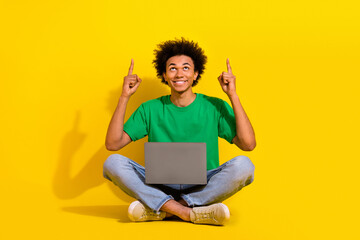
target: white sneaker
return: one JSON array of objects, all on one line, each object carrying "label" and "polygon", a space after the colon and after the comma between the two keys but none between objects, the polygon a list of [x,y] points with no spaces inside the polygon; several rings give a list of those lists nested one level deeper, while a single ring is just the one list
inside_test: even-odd
[{"label": "white sneaker", "polygon": [[208,206],[200,207],[194,207],[190,213],[190,216],[191,222],[199,224],[223,225],[229,220],[230,216],[230,212],[228,208],[225,204],[220,203],[216,203]]},{"label": "white sneaker", "polygon": [[139,201],[135,201],[131,203],[128,209],[128,217],[129,217],[131,221],[136,221],[134,222],[141,221],[161,220],[162,220],[165,218],[166,214],[166,212],[160,211],[160,213],[158,214],[154,213],[153,210],[145,206],[140,202]]}]

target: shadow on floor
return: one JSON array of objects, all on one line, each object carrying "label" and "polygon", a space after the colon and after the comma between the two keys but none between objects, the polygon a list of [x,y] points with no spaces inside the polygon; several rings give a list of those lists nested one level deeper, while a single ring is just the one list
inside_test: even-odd
[{"label": "shadow on floor", "polygon": [[[126,223],[133,223],[129,219],[127,215],[127,213],[129,205],[104,205],[100,206],[83,206],[63,207],[62,209],[63,211],[82,215],[99,217],[116,219],[119,221],[117,222]],[[179,218],[175,216],[174,216],[170,218],[165,219],[167,220],[165,221],[178,222],[184,222]]]},{"label": "shadow on floor", "polygon": [[103,205],[101,206],[81,206],[63,207],[62,210],[66,212],[74,213],[82,215],[92,216],[99,217],[117,219],[121,222],[130,222],[130,221],[127,215],[128,205]]}]

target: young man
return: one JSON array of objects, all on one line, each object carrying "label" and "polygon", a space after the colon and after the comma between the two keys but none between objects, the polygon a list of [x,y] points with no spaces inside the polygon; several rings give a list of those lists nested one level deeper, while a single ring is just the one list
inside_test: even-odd
[{"label": "young man", "polygon": [[239,100],[236,90],[235,79],[228,58],[227,62],[227,72],[222,72],[218,78],[221,88],[227,95],[232,104],[232,108],[224,101],[220,99],[193,92],[192,87],[197,84],[204,70],[207,59],[202,49],[195,43],[182,38],[181,40],[167,41],[158,45],[153,63],[162,82],[168,85],[171,90],[171,95],[164,96],[143,103],[124,124],[125,110],[130,97],[135,93],[141,82],[140,78],[133,73],[134,63],[132,59],[128,74],[124,78],[123,89],[116,109],[109,125],[106,140],[106,148],[111,151],[117,151],[130,143],[148,135],[149,142],[206,142],[207,148],[207,175],[208,183],[204,185],[157,185],[145,184],[145,168],[128,158],[117,154],[111,155],[104,164],[104,176],[118,186],[126,193],[138,200],[129,205],[128,216],[133,221],[160,220],[175,215],[185,221],[202,224],[222,225],[229,220],[230,214],[229,209],[221,202],[252,182],[254,177],[254,166],[248,157],[242,156],[236,157],[219,166],[218,147],[218,137],[222,137],[246,152],[254,149],[256,144],[253,128]]}]

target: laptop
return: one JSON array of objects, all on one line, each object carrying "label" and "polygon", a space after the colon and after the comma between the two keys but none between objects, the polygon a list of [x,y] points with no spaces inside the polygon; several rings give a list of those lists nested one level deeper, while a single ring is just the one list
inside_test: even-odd
[{"label": "laptop", "polygon": [[206,143],[171,142],[145,142],[145,183],[150,184],[207,184],[207,172],[206,149]]}]

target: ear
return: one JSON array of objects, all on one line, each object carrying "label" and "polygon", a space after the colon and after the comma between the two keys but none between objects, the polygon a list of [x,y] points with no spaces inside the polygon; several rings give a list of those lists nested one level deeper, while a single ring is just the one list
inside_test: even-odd
[{"label": "ear", "polygon": [[162,75],[165,81],[167,82],[165,77],[166,75],[164,72]]},{"label": "ear", "polygon": [[196,80],[198,76],[198,72],[197,70],[194,74],[195,79],[193,80]]}]

